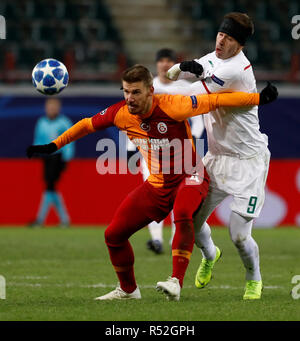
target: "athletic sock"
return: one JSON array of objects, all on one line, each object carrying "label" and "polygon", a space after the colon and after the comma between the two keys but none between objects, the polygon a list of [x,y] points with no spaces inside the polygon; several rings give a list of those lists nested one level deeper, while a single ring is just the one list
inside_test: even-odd
[{"label": "athletic sock", "polygon": [[232,211],[230,218],[230,223],[229,225],[231,238],[235,245],[237,249],[246,270],[246,280],[261,280],[260,268],[259,261],[259,249],[256,242],[252,237],[251,234],[253,223],[253,218],[244,217],[237,213]]},{"label": "athletic sock", "polygon": [[174,205],[174,211],[175,233],[172,244],[173,268],[172,277],[178,278],[181,288],[183,285],[183,281],[185,273],[187,269],[192,252],[195,240],[194,231],[193,216],[199,207],[204,197],[200,191],[192,187],[186,186],[178,191]]},{"label": "athletic sock", "polygon": [[123,245],[115,246],[107,245],[108,247],[110,258],[119,280],[121,289],[125,291],[126,293],[130,293],[134,291],[137,287],[135,279],[133,264],[134,266],[134,254],[131,246],[128,240]]},{"label": "athletic sock", "polygon": [[189,221],[178,221],[180,222],[175,222],[176,226],[176,232],[173,241],[172,246],[173,268],[172,277],[176,277],[179,281],[181,288],[183,285],[183,281],[187,268],[189,264],[190,257],[192,253],[194,242],[194,234],[193,223]]},{"label": "athletic sock", "polygon": [[198,233],[195,233],[195,241],[196,245],[200,248],[203,258],[210,260],[214,260],[216,256],[216,248],[214,243],[211,237],[211,231],[209,225],[205,222]]},{"label": "athletic sock", "polygon": [[58,193],[55,191],[53,191],[53,202],[57,210],[60,220],[61,223],[65,224],[69,224],[70,219],[69,218],[66,207],[64,203],[63,197]]},{"label": "athletic sock", "polygon": [[238,247],[238,251],[243,263],[246,270],[246,280],[253,280],[260,281],[261,279],[260,269],[259,262],[259,252],[257,244],[254,239],[250,236],[248,236],[248,238]]},{"label": "athletic sock", "polygon": [[36,222],[39,224],[43,224],[46,218],[49,208],[53,201],[53,193],[54,192],[46,190],[48,191],[44,191],[42,195],[40,204],[37,216]]}]

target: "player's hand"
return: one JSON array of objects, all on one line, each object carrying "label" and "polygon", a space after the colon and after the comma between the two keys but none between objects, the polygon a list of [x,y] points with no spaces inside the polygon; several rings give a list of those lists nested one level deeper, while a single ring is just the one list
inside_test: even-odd
[{"label": "player's hand", "polygon": [[51,143],[43,145],[32,145],[27,148],[26,153],[28,158],[30,158],[35,154],[50,154],[56,151],[57,151],[57,147],[55,143]]},{"label": "player's hand", "polygon": [[179,75],[181,71],[181,70],[179,66],[181,64],[176,64],[172,66],[167,72],[166,77],[171,80],[175,81],[177,80]]},{"label": "player's hand", "polygon": [[184,61],[180,63],[180,67],[181,71],[187,71],[196,75],[197,76],[201,76],[204,70],[202,65],[193,60],[191,61]]},{"label": "player's hand", "polygon": [[260,101],[259,105],[262,105],[270,103],[277,99],[278,95],[278,92],[276,87],[269,82],[267,82],[267,86],[260,92]]}]

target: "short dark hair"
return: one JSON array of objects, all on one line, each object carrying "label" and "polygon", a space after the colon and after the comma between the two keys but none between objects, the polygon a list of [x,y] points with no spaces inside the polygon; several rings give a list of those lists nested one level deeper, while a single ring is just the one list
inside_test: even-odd
[{"label": "short dark hair", "polygon": [[163,58],[168,58],[173,61],[176,62],[177,60],[175,51],[171,49],[167,48],[164,48],[157,51],[156,56],[156,62]]},{"label": "short dark hair", "polygon": [[246,13],[234,12],[230,12],[224,16],[224,20],[226,18],[230,18],[235,21],[237,22],[245,28],[249,32],[249,36],[253,34],[254,32],[254,25],[252,20]]},{"label": "short dark hair", "polygon": [[128,68],[122,73],[121,80],[126,82],[129,83],[133,83],[143,81],[146,86],[150,88],[153,84],[153,77],[150,71],[144,66],[140,64],[137,64],[133,66]]}]

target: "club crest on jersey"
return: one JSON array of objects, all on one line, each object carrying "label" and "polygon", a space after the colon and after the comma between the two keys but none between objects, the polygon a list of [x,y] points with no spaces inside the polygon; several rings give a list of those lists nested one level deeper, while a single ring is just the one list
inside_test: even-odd
[{"label": "club crest on jersey", "polygon": [[159,132],[159,133],[164,134],[166,133],[168,129],[166,124],[164,122],[160,122],[157,124],[157,128]]},{"label": "club crest on jersey", "polygon": [[105,114],[107,110],[107,108],[105,109],[99,113],[101,114],[99,115],[105,115]]},{"label": "club crest on jersey", "polygon": [[224,81],[217,77],[213,74],[211,77],[212,80],[216,83],[222,86],[224,85],[225,81]]},{"label": "club crest on jersey", "polygon": [[150,131],[150,127],[149,123],[143,122],[140,124],[140,128],[145,131],[147,132]]}]

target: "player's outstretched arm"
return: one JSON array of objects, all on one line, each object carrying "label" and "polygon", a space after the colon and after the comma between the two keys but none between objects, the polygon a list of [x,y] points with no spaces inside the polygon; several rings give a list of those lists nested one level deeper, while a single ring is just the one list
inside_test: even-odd
[{"label": "player's outstretched arm", "polygon": [[168,96],[166,102],[168,115],[176,120],[181,121],[188,118],[213,111],[220,107],[242,107],[267,104],[273,102],[278,96],[277,88],[270,83],[259,93],[231,92],[233,93],[219,93],[194,96],[183,96],[179,95],[175,96]]},{"label": "player's outstretched arm", "polygon": [[278,95],[277,88],[269,82],[268,82],[267,86],[259,93],[255,93],[235,92],[229,93],[209,94],[209,103],[210,111],[215,110],[220,107],[242,107],[258,105],[264,105],[272,102],[277,99]]},{"label": "player's outstretched arm", "polygon": [[[213,107],[217,108],[220,107],[228,107],[226,106],[233,107],[245,106],[258,105],[264,105],[272,102],[277,99],[278,95],[277,88],[269,82],[268,82],[266,87],[259,93],[253,93],[235,92],[227,94],[226,93],[220,94],[211,94],[213,95],[217,95],[217,97],[212,96],[211,98]],[[216,109],[211,109],[214,110]]]},{"label": "player's outstretched arm", "polygon": [[96,131],[93,126],[91,118],[86,118],[81,120],[67,130],[56,139],[49,144],[41,145],[32,145],[27,148],[26,153],[28,158],[30,158],[36,154],[51,154],[61,148],[65,145],[70,143],[83,137],[90,133],[92,133]]}]

